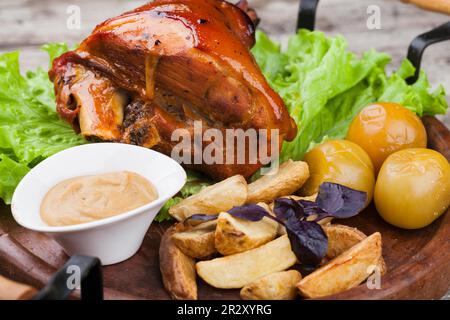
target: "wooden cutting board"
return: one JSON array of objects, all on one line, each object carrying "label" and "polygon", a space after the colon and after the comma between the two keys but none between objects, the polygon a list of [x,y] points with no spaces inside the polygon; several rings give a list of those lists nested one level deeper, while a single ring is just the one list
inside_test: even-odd
[{"label": "wooden cutting board", "polygon": [[[345,224],[357,227],[367,234],[377,231],[381,232],[383,240],[383,252],[389,272],[381,278],[381,289],[369,290],[365,284],[343,293],[328,298],[331,299],[439,299],[447,292],[450,286],[450,210],[427,228],[416,230],[402,230],[389,225],[379,217],[374,207],[370,206],[366,211],[351,219],[345,220]],[[16,224],[11,215],[9,207],[2,205],[0,209],[0,273],[11,279],[32,285],[39,288],[43,286],[54,272],[65,263],[68,258],[58,244],[45,235],[27,230]],[[161,235],[171,223],[154,223],[149,230],[138,253],[127,261],[103,268],[106,299],[169,299],[169,295],[164,290],[159,269],[158,249]],[[450,131],[434,117],[425,117],[423,120],[428,132],[429,147],[439,151],[450,161]],[[212,288],[199,279],[199,299],[239,299],[239,290],[220,290]]]}]

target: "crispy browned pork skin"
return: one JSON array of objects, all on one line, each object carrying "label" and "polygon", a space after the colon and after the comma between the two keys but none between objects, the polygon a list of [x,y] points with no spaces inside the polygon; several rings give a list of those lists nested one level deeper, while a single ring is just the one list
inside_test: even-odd
[{"label": "crispy browned pork skin", "polygon": [[[249,50],[254,44],[254,26],[246,11],[255,19],[254,13],[243,0],[237,6],[221,0],[156,0],[139,8],[103,22],[83,41],[78,49],[64,54],[55,60],[49,74],[55,86],[58,113],[86,138],[104,141],[124,142],[153,148],[169,155],[178,141],[171,141],[172,132],[176,129],[186,129],[193,135],[193,121],[202,120],[203,130],[214,128],[223,131],[228,128],[279,129],[279,142],[293,139],[296,133],[296,127],[279,96],[269,86]],[[262,165],[259,161],[254,164],[192,164],[193,168],[204,172],[214,178],[221,179],[237,174],[248,177]],[[210,142],[203,142],[201,147],[205,148]],[[225,144],[223,152],[230,147]]]}]

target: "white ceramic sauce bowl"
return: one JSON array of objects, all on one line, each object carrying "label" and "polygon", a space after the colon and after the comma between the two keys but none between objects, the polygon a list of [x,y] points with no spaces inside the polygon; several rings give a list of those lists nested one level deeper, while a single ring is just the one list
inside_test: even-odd
[{"label": "white ceramic sauce bowl", "polygon": [[[186,181],[186,174],[183,168],[174,160],[162,154],[152,150],[132,145],[113,143],[94,143],[71,148],[58,153],[43,161],[31,170],[20,182],[13,195],[11,207],[14,219],[23,227],[50,235],[59,243],[68,255],[79,254],[98,257],[105,266],[123,261],[134,255],[138,250],[151,223],[164,204],[182,188]],[[158,199],[148,204],[133,210],[108,218],[76,225],[56,227],[47,225],[41,218],[40,213],[41,202],[48,191],[58,183],[69,178],[124,170],[138,173],[150,181],[158,191]]]}]

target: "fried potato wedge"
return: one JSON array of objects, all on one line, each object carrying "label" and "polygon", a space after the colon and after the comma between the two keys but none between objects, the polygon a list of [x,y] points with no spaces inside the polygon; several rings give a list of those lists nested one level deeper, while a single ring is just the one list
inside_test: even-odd
[{"label": "fried potato wedge", "polygon": [[199,193],[189,197],[169,209],[170,214],[180,222],[194,214],[217,214],[224,211],[227,211],[233,207],[243,205],[247,199],[247,183],[244,177],[240,175],[236,175],[220,182],[202,189]]},{"label": "fried potato wedge", "polygon": [[247,203],[269,202],[279,197],[289,195],[293,193],[299,189],[309,177],[309,170],[306,162],[288,160],[282,164],[277,168],[272,170],[273,174],[269,173],[263,176],[254,182],[248,185],[248,196]]},{"label": "fried potato wedge", "polygon": [[[324,230],[327,235],[328,239],[328,249],[326,257],[329,259],[333,259],[346,251],[363,240],[368,237],[364,233],[357,229],[348,226],[336,224],[329,225],[323,226]],[[380,260],[378,264],[379,272],[383,275],[387,272],[387,267],[383,257],[380,257]]]},{"label": "fried potato wedge", "polygon": [[298,293],[296,285],[302,278],[301,273],[293,269],[288,271],[285,271],[273,273],[260,278],[253,282],[248,284],[241,289],[240,295],[243,300],[291,300],[295,299]]},{"label": "fried potato wedge", "polygon": [[178,232],[173,235],[173,241],[182,252],[190,257],[198,259],[202,259],[211,255],[216,252],[215,243],[215,232],[217,221],[215,220],[200,224],[190,228],[186,231]]},{"label": "fried potato wedge", "polygon": [[336,224],[326,226],[322,226],[328,238],[328,245],[327,258],[332,259],[340,255],[346,251],[366,238],[367,236],[363,233],[357,229],[348,226]]},{"label": "fried potato wedge", "polygon": [[380,275],[382,275],[386,274],[387,270],[387,266],[385,261],[383,257],[380,257],[380,259],[377,265],[379,269],[378,269],[380,273]]},{"label": "fried potato wedge", "polygon": [[164,286],[172,298],[179,300],[197,300],[197,288],[196,279],[195,260],[192,258],[184,254],[175,244],[173,240],[173,235],[182,228],[180,225],[175,225],[167,230],[164,234],[161,240],[159,251],[160,270],[161,272]]},{"label": "fried potato wedge", "polygon": [[380,260],[382,252],[382,245],[381,234],[376,232],[334,259],[324,266],[318,269],[300,281],[297,285],[301,295],[308,298],[318,298],[342,292],[357,286],[370,276],[368,270],[373,266],[378,264]]},{"label": "fried potato wedge", "polygon": [[257,248],[233,255],[222,257],[207,261],[201,261],[196,264],[197,273],[202,279],[213,287],[226,289],[233,288],[241,288],[263,276],[276,272],[283,271],[295,264],[297,260],[295,254],[292,252],[290,242],[286,235],[278,238]]},{"label": "fried potato wedge", "polygon": [[[255,222],[242,219],[236,218],[226,212],[221,212],[217,220],[217,227],[215,231],[215,247],[220,254],[225,255],[230,255],[246,251],[260,246],[276,238],[278,227],[278,223],[275,221],[268,218],[263,218],[262,220]],[[260,205],[264,207],[265,203]]]}]

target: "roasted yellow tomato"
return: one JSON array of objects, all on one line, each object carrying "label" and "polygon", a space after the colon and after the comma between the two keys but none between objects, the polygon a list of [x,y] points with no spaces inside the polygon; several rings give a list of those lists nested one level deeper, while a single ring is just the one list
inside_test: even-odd
[{"label": "roasted yellow tomato", "polygon": [[310,177],[303,186],[300,192],[306,196],[311,195],[318,192],[319,186],[324,182],[331,182],[340,184],[351,188],[357,190],[366,192],[368,197],[367,205],[371,201],[375,182],[373,165],[367,153],[360,147],[352,142],[344,140],[332,140],[315,147],[306,154],[304,160],[309,164]]},{"label": "roasted yellow tomato", "polygon": [[352,122],[346,139],[354,142],[363,148],[370,157],[377,173],[387,156],[399,150],[410,148],[425,148],[427,144],[427,138],[425,129],[420,119],[415,113],[396,103],[375,103],[364,108]]},{"label": "roasted yellow tomato", "polygon": [[447,160],[439,153],[430,149],[414,148],[399,151],[388,157],[382,166],[376,183],[374,199],[377,210],[384,220],[395,226],[407,229],[415,229],[427,226],[440,216],[450,204],[450,166]]}]

